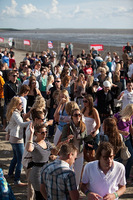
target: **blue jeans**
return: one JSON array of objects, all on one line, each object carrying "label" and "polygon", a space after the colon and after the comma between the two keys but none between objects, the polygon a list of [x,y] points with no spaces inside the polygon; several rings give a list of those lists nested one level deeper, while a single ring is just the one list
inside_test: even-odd
[{"label": "blue jeans", "polygon": [[129,151],[131,155],[131,156],[127,161],[125,168],[126,168],[126,179],[128,179],[130,174],[131,169],[133,162],[133,147],[131,143],[131,140],[129,139],[125,141],[125,145],[127,146]]},{"label": "blue jeans", "polygon": [[[10,176],[11,174],[12,176],[15,169],[15,179],[14,179],[16,182],[20,180],[20,176],[22,167],[22,162],[21,164],[22,158],[22,157],[24,150],[24,144],[22,143],[18,143],[16,144],[10,144],[12,145],[13,153],[13,159],[12,159],[10,164],[9,171],[8,175]],[[16,166],[16,170],[15,168]]]}]

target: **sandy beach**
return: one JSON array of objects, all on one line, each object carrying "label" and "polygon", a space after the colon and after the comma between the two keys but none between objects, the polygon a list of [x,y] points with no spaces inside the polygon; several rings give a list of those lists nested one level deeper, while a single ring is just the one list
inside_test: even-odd
[{"label": "sandy beach", "polygon": [[[32,44],[32,46],[24,46],[22,42],[22,40],[20,40],[16,42],[15,47],[14,49],[16,62],[18,67],[19,67],[19,63],[23,60],[26,54],[26,52],[29,52],[30,54],[34,51],[37,53],[35,54],[41,55],[41,51],[49,49],[48,48],[48,41],[46,40],[40,41],[34,40]],[[104,59],[108,51],[112,52],[111,53],[115,52],[120,56],[120,60],[123,53],[122,48],[123,47],[108,46],[104,46],[104,50],[99,52],[101,55],[103,59]],[[76,56],[81,54],[82,49],[85,49],[86,53],[89,53],[90,49],[88,44],[72,43],[73,45],[73,54],[76,58]],[[54,44],[54,48],[52,49],[49,50],[51,51],[55,51],[58,55],[61,49],[61,43],[63,43],[65,42],[63,41],[54,41],[53,44]],[[0,49],[1,47],[3,51],[5,47],[6,47],[10,48],[8,44],[0,44]],[[69,44],[67,43],[65,43],[65,44]]]}]

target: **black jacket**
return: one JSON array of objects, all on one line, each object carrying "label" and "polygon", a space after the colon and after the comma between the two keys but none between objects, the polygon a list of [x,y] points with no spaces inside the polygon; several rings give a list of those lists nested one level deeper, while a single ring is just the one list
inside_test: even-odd
[{"label": "black jacket", "polygon": [[105,92],[104,94],[104,89],[103,89],[97,92],[97,107],[99,114],[111,114],[111,109],[114,114],[114,97],[113,93],[109,90],[109,91],[106,96]]},{"label": "black jacket", "polygon": [[7,105],[14,96],[17,96],[20,90],[21,84],[21,82],[17,80],[15,84],[14,84],[10,81],[7,82],[4,86],[4,92],[5,104]]}]

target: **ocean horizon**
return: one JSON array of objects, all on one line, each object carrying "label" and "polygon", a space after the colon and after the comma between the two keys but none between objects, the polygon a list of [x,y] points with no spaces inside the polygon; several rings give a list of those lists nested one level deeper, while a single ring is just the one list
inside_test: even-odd
[{"label": "ocean horizon", "polygon": [[0,37],[3,37],[7,39],[10,37],[20,39],[39,40],[58,41],[67,43],[72,42],[72,43],[89,44],[102,44],[105,46],[112,46],[121,47],[125,46],[128,41],[132,46],[133,44],[133,29],[70,29],[68,28],[64,29],[58,28],[60,29],[41,29],[37,28],[35,29],[29,29],[24,30],[16,29],[0,29]]}]

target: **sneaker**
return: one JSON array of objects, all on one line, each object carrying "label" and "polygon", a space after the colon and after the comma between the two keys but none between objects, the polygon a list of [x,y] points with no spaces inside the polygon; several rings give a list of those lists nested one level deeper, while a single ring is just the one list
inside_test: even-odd
[{"label": "sneaker", "polygon": [[23,183],[19,180],[20,181],[16,181],[13,183],[17,186],[27,186],[27,183]]}]

